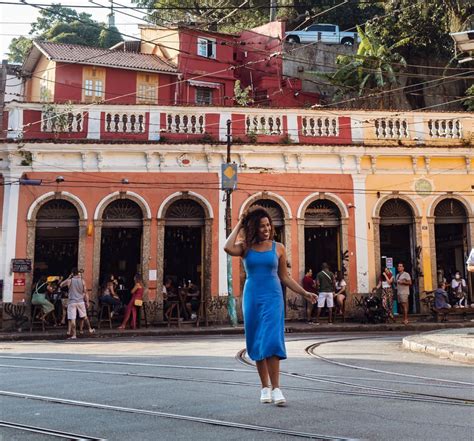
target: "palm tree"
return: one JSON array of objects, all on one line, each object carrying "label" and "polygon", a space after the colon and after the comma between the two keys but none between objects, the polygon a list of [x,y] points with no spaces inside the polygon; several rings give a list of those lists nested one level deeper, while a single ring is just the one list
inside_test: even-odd
[{"label": "palm tree", "polygon": [[[399,74],[406,66],[406,61],[402,55],[395,51],[398,47],[405,45],[409,42],[409,38],[405,38],[388,47],[382,44],[369,27],[364,31],[359,27],[357,27],[360,43],[356,55],[339,55],[336,59],[337,70],[333,73],[321,72],[310,72],[327,80],[339,89],[334,98],[337,99],[346,94],[349,88],[361,97],[368,93],[389,91],[399,84]],[[384,109],[386,101],[385,99],[388,95],[388,105],[390,105],[390,93],[381,95],[380,107]]]}]

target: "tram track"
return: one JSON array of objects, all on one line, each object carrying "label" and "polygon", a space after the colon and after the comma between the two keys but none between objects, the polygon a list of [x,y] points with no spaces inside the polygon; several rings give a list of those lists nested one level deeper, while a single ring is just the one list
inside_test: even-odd
[{"label": "tram track", "polygon": [[[10,398],[26,399],[66,406],[77,407],[139,415],[144,415],[149,416],[190,422],[257,432],[263,432],[276,434],[286,436],[324,441],[332,441],[336,440],[343,441],[357,441],[357,439],[292,430],[269,426],[257,425],[193,416],[159,411],[119,406],[83,401],[73,400],[62,398],[0,390],[0,396],[4,396]],[[85,438],[86,441],[92,438]]]},{"label": "tram track", "polygon": [[[370,386],[332,379],[322,378],[308,374],[295,373],[281,370],[280,375],[320,383],[325,383],[361,390],[360,395],[367,396],[374,396],[375,393],[377,397],[406,401],[427,402],[431,404],[439,404],[455,406],[471,407],[474,406],[474,400],[462,398],[441,395],[429,394]],[[245,357],[246,349],[241,349],[236,356],[237,361],[244,365],[255,368],[255,364]],[[307,347],[304,351],[309,354],[308,350],[314,346],[323,344],[328,342],[321,342]],[[345,339],[340,341],[349,341],[354,339]],[[365,378],[359,378],[360,381],[365,381]],[[337,341],[331,341],[333,343]]]},{"label": "tram track", "polygon": [[45,435],[58,438],[65,439],[69,441],[106,441],[106,438],[92,437],[88,435],[82,435],[74,433],[51,429],[30,425],[0,420],[0,427],[3,427],[15,430],[32,433],[39,435]]}]

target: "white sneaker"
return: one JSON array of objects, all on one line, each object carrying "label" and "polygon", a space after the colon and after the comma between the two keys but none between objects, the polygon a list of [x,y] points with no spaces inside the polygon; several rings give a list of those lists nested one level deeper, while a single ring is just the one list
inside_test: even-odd
[{"label": "white sneaker", "polygon": [[271,403],[272,401],[272,391],[270,387],[266,387],[261,389],[261,393],[260,400],[261,403]]},{"label": "white sneaker", "polygon": [[271,391],[271,396],[274,403],[278,406],[285,406],[286,404],[286,400],[281,391],[279,388],[276,388]]}]

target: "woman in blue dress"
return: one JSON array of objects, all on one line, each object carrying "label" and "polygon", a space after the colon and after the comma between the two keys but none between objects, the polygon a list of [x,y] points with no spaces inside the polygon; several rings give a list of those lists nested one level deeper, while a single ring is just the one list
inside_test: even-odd
[{"label": "woman in blue dress", "polygon": [[[286,352],[284,338],[284,304],[281,283],[304,297],[313,304],[318,300],[316,295],[305,290],[288,275],[285,248],[282,244],[273,241],[274,229],[271,217],[266,210],[260,207],[253,207],[242,217],[228,238],[224,248],[229,255],[242,257],[247,277],[244,288],[243,299],[243,312],[247,351],[250,358],[255,361],[262,386],[260,401],[264,403],[273,402],[280,406],[285,405],[286,401],[280,389],[279,381],[280,365],[280,359],[286,359]],[[244,237],[240,242],[238,237],[242,230]]]}]

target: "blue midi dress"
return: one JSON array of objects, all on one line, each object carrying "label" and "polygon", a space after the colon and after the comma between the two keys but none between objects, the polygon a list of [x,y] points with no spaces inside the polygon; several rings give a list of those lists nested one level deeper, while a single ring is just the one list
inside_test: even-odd
[{"label": "blue midi dress", "polygon": [[247,351],[250,358],[256,362],[275,355],[281,359],[286,359],[286,352],[284,338],[284,302],[281,284],[278,274],[278,256],[276,252],[276,243],[273,241],[271,250],[265,251],[248,250],[243,260],[247,278],[244,286],[243,299],[243,312]]}]

